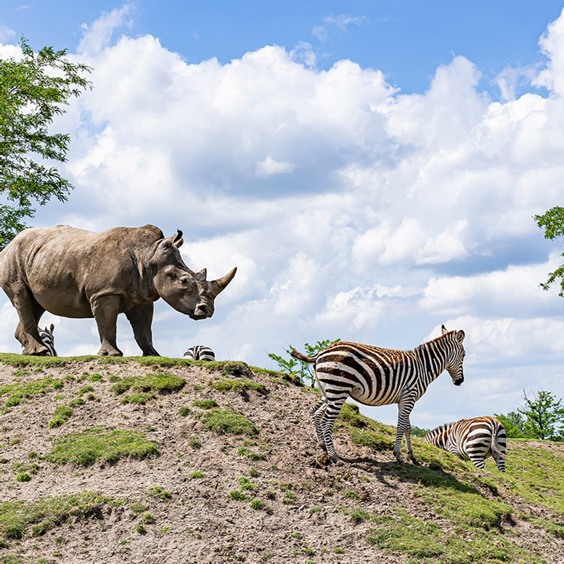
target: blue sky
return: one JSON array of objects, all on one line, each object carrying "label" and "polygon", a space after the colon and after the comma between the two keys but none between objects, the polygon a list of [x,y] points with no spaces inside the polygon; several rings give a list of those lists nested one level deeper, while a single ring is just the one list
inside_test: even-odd
[{"label": "blue sky", "polygon": [[[512,411],[522,400],[523,393],[545,389],[564,396],[564,302],[555,291],[543,292],[538,285],[561,262],[562,242],[545,241],[532,216],[563,203],[564,141],[564,22],[562,2],[374,2],[353,0],[346,2],[3,2],[0,17],[0,56],[14,56],[21,34],[37,49],[49,44],[92,67],[92,89],[73,101],[54,127],[70,133],[72,142],[63,173],[76,187],[66,204],[54,202],[38,210],[34,225],[70,224],[97,231],[120,225],[156,224],[169,236],[179,227],[185,232],[184,258],[195,271],[205,266],[215,278],[238,266],[236,279],[218,299],[214,318],[196,323],[158,302],[154,324],[155,346],[163,355],[179,356],[190,344],[212,345],[219,359],[240,359],[258,366],[274,367],[266,354],[334,337],[407,350],[439,334],[441,325],[467,331],[466,383],[458,389],[443,374],[415,407],[412,424],[428,428],[457,418]],[[45,316],[45,322],[55,322],[57,350],[63,355],[95,353],[98,347],[94,322]],[[2,293],[0,297],[0,350],[17,352],[15,311]],[[128,325],[121,320],[118,342],[127,355],[139,354]],[[368,410],[374,418],[395,423],[394,407]]]},{"label": "blue sky", "polygon": [[[560,14],[562,0],[542,0],[538,2],[515,0],[452,2],[448,0],[318,1],[274,0],[270,1],[190,0],[180,2],[140,0],[132,3],[127,32],[134,36],[148,33],[158,37],[164,47],[178,53],[192,63],[215,57],[224,64],[264,45],[277,44],[291,50],[301,42],[309,42],[320,55],[319,66],[327,68],[340,59],[351,59],[363,66],[377,68],[385,73],[389,82],[407,93],[426,90],[437,66],[449,63],[454,55],[463,55],[476,64],[484,76],[484,87],[490,87],[490,80],[507,66],[527,66],[539,61],[537,42],[547,23]],[[81,26],[97,19],[103,11],[109,12],[122,4],[114,1],[3,0],[0,24],[28,38],[34,48],[46,45],[73,51],[82,35]]]}]

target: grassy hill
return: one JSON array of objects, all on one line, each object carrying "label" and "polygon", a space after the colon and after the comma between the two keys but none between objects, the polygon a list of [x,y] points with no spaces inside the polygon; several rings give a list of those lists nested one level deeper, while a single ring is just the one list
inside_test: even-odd
[{"label": "grassy hill", "polygon": [[422,465],[396,464],[391,451],[395,429],[361,416],[355,406],[346,404],[334,434],[337,451],[351,462],[341,466],[328,463],[314,439],[308,413],[318,394],[277,374],[235,362],[206,363],[164,358],[37,358],[0,353],[0,562],[139,563],[307,562],[394,563],[555,563],[564,561],[564,444],[534,441],[509,441],[506,474],[499,474],[490,458],[485,472],[415,438],[414,449]]}]

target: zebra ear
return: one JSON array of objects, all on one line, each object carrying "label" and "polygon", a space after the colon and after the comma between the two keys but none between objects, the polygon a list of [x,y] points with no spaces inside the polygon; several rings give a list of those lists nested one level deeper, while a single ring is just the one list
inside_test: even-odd
[{"label": "zebra ear", "polygon": [[457,333],[457,340],[461,343],[462,343],[465,337],[465,333],[463,330],[459,330]]},{"label": "zebra ear", "polygon": [[441,328],[442,334],[443,335],[447,333],[448,331],[445,326],[444,323]]},{"label": "zebra ear", "polygon": [[51,334],[53,334],[54,330],[54,324],[51,324],[50,329]]}]

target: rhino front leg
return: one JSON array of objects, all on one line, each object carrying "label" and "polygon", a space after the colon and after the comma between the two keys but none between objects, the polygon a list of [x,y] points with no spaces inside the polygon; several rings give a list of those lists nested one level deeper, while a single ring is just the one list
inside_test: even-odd
[{"label": "rhino front leg", "polygon": [[153,317],[153,303],[149,303],[136,306],[125,313],[132,327],[135,339],[142,351],[144,356],[160,356],[153,346],[152,339],[152,329],[151,329]]},{"label": "rhino front leg", "polygon": [[117,318],[120,308],[120,300],[119,296],[112,295],[110,296],[104,296],[93,299],[91,303],[92,312],[96,322],[100,338],[101,346],[97,354],[103,356],[124,356],[117,346]]}]

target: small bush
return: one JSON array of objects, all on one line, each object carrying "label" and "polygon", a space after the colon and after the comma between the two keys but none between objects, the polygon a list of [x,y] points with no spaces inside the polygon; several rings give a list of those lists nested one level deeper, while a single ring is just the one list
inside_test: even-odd
[{"label": "small bush", "polygon": [[178,413],[180,416],[184,417],[188,416],[191,412],[190,408],[183,406],[179,408]]}]

